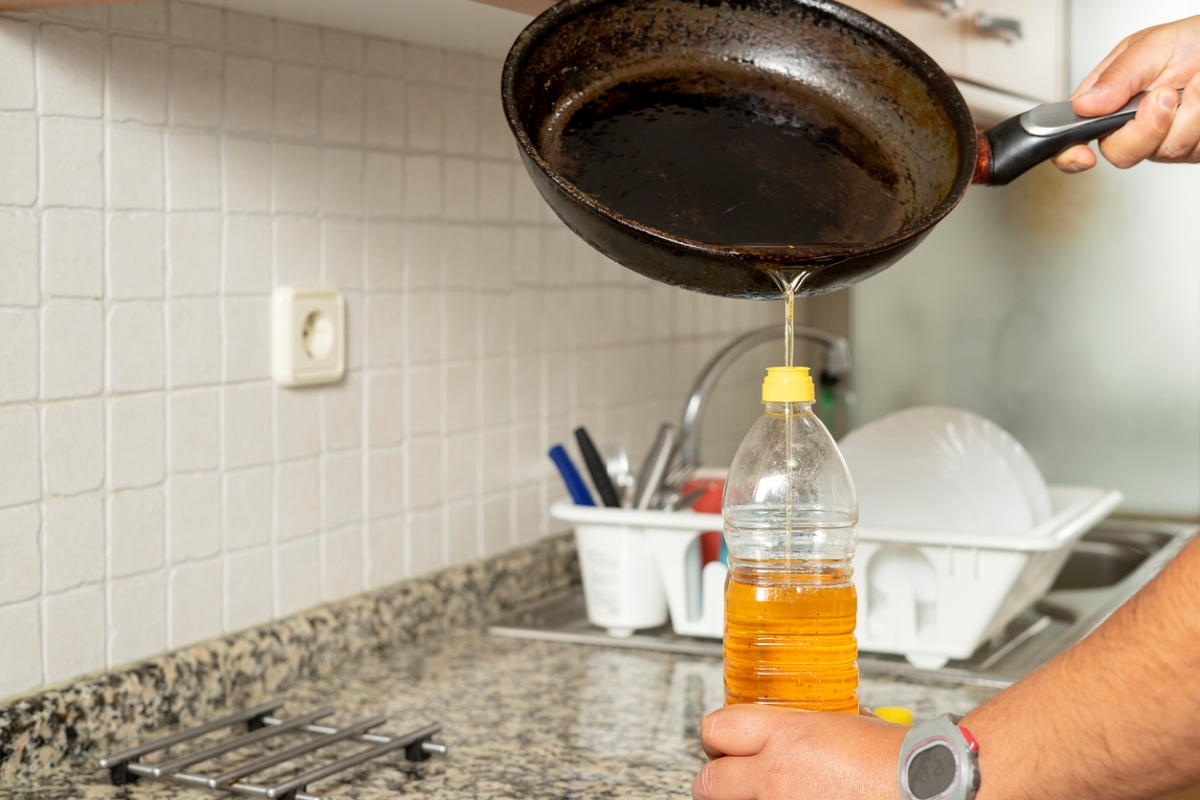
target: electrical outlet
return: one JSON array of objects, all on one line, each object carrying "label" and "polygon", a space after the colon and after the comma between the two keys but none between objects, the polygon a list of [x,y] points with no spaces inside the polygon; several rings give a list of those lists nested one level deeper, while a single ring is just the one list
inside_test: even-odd
[{"label": "electrical outlet", "polygon": [[272,370],[274,379],[281,385],[294,386],[336,382],[345,375],[345,302],[341,292],[335,288],[322,286],[300,287],[280,286],[274,290],[272,308]]}]

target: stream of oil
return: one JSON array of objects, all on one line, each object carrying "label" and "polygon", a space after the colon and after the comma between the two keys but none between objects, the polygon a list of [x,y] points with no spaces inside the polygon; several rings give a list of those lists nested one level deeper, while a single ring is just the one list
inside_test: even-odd
[{"label": "stream of oil", "polygon": [[[785,366],[791,369],[794,365],[794,351],[795,347],[794,322],[795,298],[812,272],[804,269],[772,267],[765,266],[761,268],[775,281],[783,294],[785,305]],[[794,496],[795,460],[792,456],[793,430],[793,405],[787,402],[784,406],[785,428],[788,445],[786,460],[786,471],[787,501],[785,507],[785,552],[788,562],[792,557],[792,501]]]}]

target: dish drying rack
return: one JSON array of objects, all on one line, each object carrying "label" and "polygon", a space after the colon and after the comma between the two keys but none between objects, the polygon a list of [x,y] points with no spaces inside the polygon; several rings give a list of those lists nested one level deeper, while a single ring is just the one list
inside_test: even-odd
[{"label": "dish drying rack", "polygon": [[[400,750],[408,761],[424,761],[433,754],[446,755],[447,748],[430,740],[443,726],[433,723],[396,737],[368,733],[388,721],[386,715],[378,715],[340,729],[314,724],[336,712],[329,706],[291,719],[277,718],[271,714],[285,704],[277,699],[201,726],[183,731],[101,758],[98,765],[109,770],[112,783],[120,787],[146,778],[223,791],[242,796],[264,797],[270,800],[322,800],[319,796],[305,793],[308,785],[327,778],[350,768]],[[184,772],[189,767],[291,731],[314,734],[315,738],[266,755],[213,776]],[[247,783],[243,779],[267,769],[310,754],[339,742],[363,743],[370,746],[326,765],[307,770],[270,786]],[[139,763],[144,756],[244,722],[247,733],[157,764]]]}]

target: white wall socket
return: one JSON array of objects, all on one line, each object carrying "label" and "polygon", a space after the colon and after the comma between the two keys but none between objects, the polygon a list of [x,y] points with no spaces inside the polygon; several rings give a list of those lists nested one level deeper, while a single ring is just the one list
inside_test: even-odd
[{"label": "white wall socket", "polygon": [[293,386],[337,382],[345,375],[345,302],[342,293],[334,287],[317,286],[301,287],[281,286],[274,289],[272,307],[272,371],[274,379],[281,385]]}]

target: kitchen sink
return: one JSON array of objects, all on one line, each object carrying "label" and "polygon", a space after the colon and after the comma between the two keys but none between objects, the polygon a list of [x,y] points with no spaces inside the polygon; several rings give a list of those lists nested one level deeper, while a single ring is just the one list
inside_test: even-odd
[{"label": "kitchen sink", "polygon": [[[863,675],[887,676],[923,682],[1001,688],[1008,686],[1084,637],[1156,575],[1198,531],[1195,526],[1131,519],[1111,519],[1097,526],[1077,543],[1048,594],[1010,622],[1000,634],[983,645],[967,660],[951,661],[939,669],[916,668],[900,656],[860,652],[859,665]],[[675,635],[669,624],[619,640],[587,622],[581,587],[506,617],[489,628],[491,633],[501,636],[720,657],[723,650],[720,641]]]},{"label": "kitchen sink", "polygon": [[1155,530],[1129,530],[1119,525],[1111,528],[1104,527],[1091,531],[1078,542],[1050,591],[1100,588],[1114,586],[1126,578],[1151,556],[1161,550],[1172,541],[1172,535]]}]

